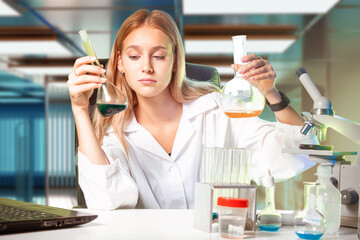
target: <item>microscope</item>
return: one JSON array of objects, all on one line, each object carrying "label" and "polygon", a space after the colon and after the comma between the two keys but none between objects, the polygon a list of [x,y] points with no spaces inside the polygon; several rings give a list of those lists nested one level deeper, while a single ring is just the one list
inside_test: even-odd
[{"label": "microscope", "polygon": [[[359,189],[360,179],[360,150],[357,152],[334,152],[332,146],[310,145],[300,145],[298,149],[287,150],[285,151],[300,154],[307,154],[310,160],[322,164],[333,165],[333,176],[331,180],[334,185],[338,188],[342,196],[341,219],[341,226],[358,227],[358,212],[360,188]],[[353,141],[360,146],[360,124],[356,122],[335,115],[331,102],[328,98],[322,96],[304,68],[297,69],[296,75],[314,102],[311,111],[302,113],[305,122],[300,132],[305,135],[311,130],[316,134],[320,142],[325,141],[327,128],[331,128]],[[345,157],[353,155],[357,157],[355,161],[347,161]]]}]

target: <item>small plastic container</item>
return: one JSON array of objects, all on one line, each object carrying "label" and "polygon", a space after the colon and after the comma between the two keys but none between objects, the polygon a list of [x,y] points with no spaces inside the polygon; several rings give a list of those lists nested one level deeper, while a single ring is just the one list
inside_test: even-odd
[{"label": "small plastic container", "polygon": [[249,203],[248,199],[241,198],[237,198],[219,197],[217,201],[218,208],[219,230],[220,236],[223,238],[230,238],[232,239],[243,238],[244,234],[244,231]]}]

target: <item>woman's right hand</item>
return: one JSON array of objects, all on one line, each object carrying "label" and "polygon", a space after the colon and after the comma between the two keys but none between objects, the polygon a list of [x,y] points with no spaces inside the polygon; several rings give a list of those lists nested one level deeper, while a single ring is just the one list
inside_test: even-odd
[{"label": "woman's right hand", "polygon": [[83,57],[77,59],[74,64],[73,71],[68,75],[68,79],[67,84],[69,90],[72,106],[74,108],[87,108],[89,104],[89,99],[95,89],[99,88],[106,80],[106,79],[100,77],[100,74],[102,74],[106,71],[101,67],[90,64],[96,61],[96,57],[87,56]]}]

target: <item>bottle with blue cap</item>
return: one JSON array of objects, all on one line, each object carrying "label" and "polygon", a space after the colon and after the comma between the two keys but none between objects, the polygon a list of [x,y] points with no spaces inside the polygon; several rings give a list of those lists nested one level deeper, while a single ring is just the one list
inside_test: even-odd
[{"label": "bottle with blue cap", "polygon": [[274,192],[275,191],[274,180],[273,176],[271,176],[270,171],[271,170],[267,170],[266,174],[262,179],[263,185],[266,189],[266,195],[265,208],[258,214],[257,219],[257,224],[260,230],[263,231],[274,232],[278,231],[281,226],[282,222],[282,215],[275,209]]}]

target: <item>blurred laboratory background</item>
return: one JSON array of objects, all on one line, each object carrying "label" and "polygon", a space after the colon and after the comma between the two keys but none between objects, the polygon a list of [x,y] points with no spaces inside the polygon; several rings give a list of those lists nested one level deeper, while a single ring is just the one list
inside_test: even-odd
[{"label": "blurred laboratory background", "polygon": [[[266,58],[273,66],[277,74],[276,87],[286,92],[294,109],[299,113],[312,109],[312,101],[295,75],[296,69],[304,66],[321,93],[331,99],[336,114],[360,122],[360,113],[358,105],[360,101],[360,0],[271,0],[75,0],[0,0],[0,197],[8,197],[30,202],[41,203],[62,207],[73,207],[76,203],[76,185],[74,155],[75,151],[75,129],[67,85],[67,77],[76,58],[86,55],[78,31],[86,29],[99,58],[108,58],[116,34],[123,21],[136,10],[145,8],[150,10],[159,9],[166,11],[176,20],[183,36],[187,62],[214,66],[219,70],[222,84],[232,78],[234,73],[230,67],[233,60],[231,35],[248,35],[248,51]],[[303,174],[276,185],[276,209],[300,209],[302,205],[303,181],[315,180],[315,169],[311,169]],[[334,145],[334,149],[357,151],[358,147],[350,140],[330,129],[325,144]],[[275,122],[274,116],[267,108],[260,117]]]}]

